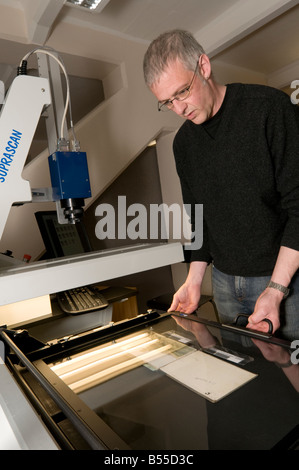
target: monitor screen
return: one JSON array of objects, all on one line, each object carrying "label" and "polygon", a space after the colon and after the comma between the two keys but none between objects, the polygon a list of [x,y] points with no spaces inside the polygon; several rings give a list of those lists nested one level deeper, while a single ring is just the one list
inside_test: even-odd
[{"label": "monitor screen", "polygon": [[42,257],[45,259],[55,258],[88,252],[92,251],[92,250],[84,224],[81,222],[74,224],[59,224],[56,211],[42,211],[34,213],[46,248],[46,254]]}]

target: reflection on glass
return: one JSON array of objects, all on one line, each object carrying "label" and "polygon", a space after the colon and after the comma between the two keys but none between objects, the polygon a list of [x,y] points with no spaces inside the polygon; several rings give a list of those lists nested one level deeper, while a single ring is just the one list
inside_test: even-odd
[{"label": "reflection on glass", "polygon": [[52,370],[76,393],[82,392],[103,382],[144,364],[147,364],[160,358],[167,359],[167,362],[174,360],[178,353],[189,352],[189,348],[179,342],[155,333],[150,330],[144,330],[138,334],[133,334],[109,343],[72,356],[58,363],[49,365]]}]

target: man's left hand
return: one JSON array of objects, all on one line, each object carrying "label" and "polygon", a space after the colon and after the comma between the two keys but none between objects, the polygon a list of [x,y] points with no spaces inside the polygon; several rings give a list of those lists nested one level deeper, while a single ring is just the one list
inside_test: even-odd
[{"label": "man's left hand", "polygon": [[280,325],[279,315],[280,303],[283,297],[283,294],[279,292],[272,289],[267,288],[259,297],[257,300],[254,311],[248,318],[248,323],[247,327],[253,329],[264,332],[269,332],[269,326],[267,322],[262,320],[266,319],[270,320],[273,326],[273,333],[279,329]]}]

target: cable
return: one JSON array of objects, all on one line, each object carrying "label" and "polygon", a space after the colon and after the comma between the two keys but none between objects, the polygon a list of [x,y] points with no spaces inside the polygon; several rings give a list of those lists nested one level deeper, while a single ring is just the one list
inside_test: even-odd
[{"label": "cable", "polygon": [[28,58],[33,54],[39,53],[43,53],[53,58],[58,63],[62,70],[64,74],[66,80],[67,90],[66,100],[62,119],[60,133],[60,139],[64,139],[63,132],[64,126],[66,119],[67,110],[69,110],[70,120],[70,125],[73,135],[75,143],[77,140],[75,134],[73,122],[71,104],[70,95],[70,91],[69,78],[62,60],[59,56],[59,58],[55,55],[56,51],[54,49],[45,47],[43,48],[37,48],[31,51],[24,56],[20,63],[19,67],[20,73],[26,69],[27,65]]}]

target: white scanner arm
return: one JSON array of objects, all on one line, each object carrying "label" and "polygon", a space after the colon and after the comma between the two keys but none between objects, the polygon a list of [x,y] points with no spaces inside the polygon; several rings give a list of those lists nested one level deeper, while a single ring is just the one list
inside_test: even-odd
[{"label": "white scanner arm", "polygon": [[11,208],[14,203],[30,202],[32,198],[30,183],[22,178],[22,173],[35,131],[44,107],[51,104],[51,97],[48,79],[23,75],[19,75],[14,80],[7,94],[0,117],[0,240]]}]

